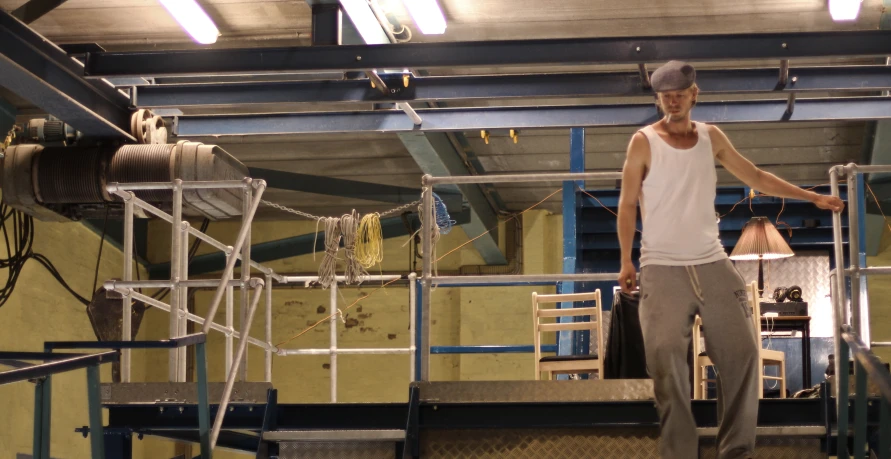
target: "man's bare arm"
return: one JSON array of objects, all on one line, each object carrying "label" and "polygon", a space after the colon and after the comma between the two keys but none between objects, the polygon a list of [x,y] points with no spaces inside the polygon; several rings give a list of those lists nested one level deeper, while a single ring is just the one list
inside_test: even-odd
[{"label": "man's bare arm", "polygon": [[820,208],[839,212],[845,207],[841,199],[804,190],[783,180],[771,173],[761,170],[737,151],[724,133],[718,128],[714,126],[709,126],[710,136],[717,158],[725,168],[741,181],[750,187],[766,194],[784,198],[797,199],[811,202]]},{"label": "man's bare arm", "polygon": [[638,203],[642,184],[646,171],[649,154],[649,144],[645,136],[638,132],[632,138],[629,144],[623,174],[618,211],[618,235],[621,251],[621,260],[622,266],[619,278],[620,287],[627,292],[634,288],[636,284],[636,273],[631,256],[636,225]]}]

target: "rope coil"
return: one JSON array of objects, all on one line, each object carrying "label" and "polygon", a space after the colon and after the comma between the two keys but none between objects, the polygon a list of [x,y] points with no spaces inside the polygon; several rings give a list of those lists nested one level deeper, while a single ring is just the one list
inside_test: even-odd
[{"label": "rope coil", "polygon": [[359,217],[357,212],[354,210],[349,214],[342,215],[340,223],[344,245],[345,260],[346,264],[344,275],[346,284],[357,284],[362,282],[367,275],[367,273],[356,257],[356,244],[359,222]]},{"label": "rope coil", "polygon": [[340,218],[329,217],[318,219],[324,223],[325,227],[324,231],[325,239],[325,254],[320,266],[318,275],[319,277],[319,284],[326,289],[336,282],[337,253],[339,249],[340,241],[342,236],[341,231]]}]

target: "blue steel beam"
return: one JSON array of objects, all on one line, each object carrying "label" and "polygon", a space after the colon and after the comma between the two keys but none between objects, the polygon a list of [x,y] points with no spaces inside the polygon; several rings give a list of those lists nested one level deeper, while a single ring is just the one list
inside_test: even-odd
[{"label": "blue steel beam", "polygon": [[[315,251],[324,251],[324,232],[306,234],[251,245],[251,260],[263,263],[301,255],[309,254]],[[225,267],[226,257],[221,251],[207,254],[195,256],[189,264],[189,272],[196,275],[219,271]],[[382,234],[384,238],[400,237],[411,234],[401,217],[381,218]],[[170,279],[170,263],[166,262],[146,266],[150,279]],[[464,224],[471,219],[468,211],[450,214],[457,224]],[[414,228],[418,226],[416,218],[413,214]]]},{"label": "blue steel beam", "polygon": [[[448,190],[460,190],[469,204],[471,217],[469,222],[461,226],[469,238],[477,238],[472,242],[486,264],[506,264],[507,260],[498,245],[498,218],[481,189],[477,184],[444,187]],[[409,132],[411,133],[399,133],[399,137],[423,172],[434,176],[467,175],[468,169],[445,133]],[[405,115],[401,114],[404,119],[409,120]]]},{"label": "blue steel beam", "polygon": [[[135,86],[132,100],[134,105],[140,108],[205,106],[242,104],[371,102],[412,100],[417,101],[444,101],[486,99],[594,97],[617,96],[625,97],[652,94],[650,90],[641,87],[639,72],[591,73],[429,77],[412,78],[408,88],[399,87],[395,94],[383,94],[370,86],[367,80],[250,82],[214,84],[200,83]],[[779,86],[777,69],[702,70],[697,73],[697,83],[702,93],[709,94],[778,92],[783,93],[802,93],[818,91],[877,91],[891,88],[891,66],[844,66],[840,67],[815,67],[790,69],[789,84]]]},{"label": "blue steel beam", "polygon": [[14,126],[17,113],[17,109],[5,100],[0,97],[0,142],[2,142],[5,138],[9,130]]},{"label": "blue steel beam", "polygon": [[[888,147],[891,142],[891,121],[884,120],[871,123],[864,138],[864,159],[873,165],[891,164],[891,152]],[[884,215],[866,214],[864,218],[866,253],[871,256],[878,255],[886,225]],[[881,214],[891,198],[891,192],[885,186],[876,193],[875,202],[868,195],[866,209],[872,212],[876,210]],[[880,29],[891,30],[891,0],[883,0],[884,9],[880,21]],[[881,174],[869,174],[867,183],[886,182],[891,181],[891,174],[885,173]],[[891,58],[885,58],[885,68],[891,69]],[[885,95],[890,95],[886,91]]]},{"label": "blue steel beam", "polygon": [[[584,181],[563,182],[562,204],[563,208],[563,254],[562,273],[567,274],[577,274],[577,267],[578,217],[579,206],[577,189],[584,186]],[[585,172],[585,132],[583,128],[572,128],[570,132],[570,149],[569,154],[570,172]],[[588,341],[582,332],[562,331],[557,334],[558,355],[587,354]],[[575,293],[575,282],[561,282],[558,286],[558,293],[567,294]],[[573,302],[561,302],[558,307],[562,309],[575,307]],[[573,318],[561,317],[560,322],[571,322]],[[565,375],[560,375],[557,379],[566,379]]]},{"label": "blue steel beam", "polygon": [[[578,127],[637,126],[649,124],[659,119],[655,106],[646,104],[570,106],[501,107],[429,109],[415,109],[424,122],[418,127],[400,110],[384,110],[357,112],[183,116],[179,118],[177,136],[265,135],[280,134],[374,132],[393,132],[415,137],[425,132],[446,132],[491,129],[549,129]],[[792,115],[787,115],[787,100],[777,100],[706,102],[698,104],[693,113],[694,120],[711,123],[741,123],[795,121],[825,121],[891,119],[891,99],[884,97],[862,97],[858,98],[818,98],[797,100]]]},{"label": "blue steel beam", "polygon": [[130,117],[129,98],[104,81],[88,81],[82,77],[83,67],[70,58],[65,52],[6,12],[0,11],[0,85],[28,100],[48,113],[57,117],[89,136],[119,138],[134,140],[129,133]]},{"label": "blue steel beam", "polygon": [[643,62],[662,62],[674,59],[693,61],[707,60],[790,59],[810,57],[891,56],[891,31],[846,31],[832,32],[669,36],[661,37],[581,38],[534,40],[432,43],[373,45],[351,45],[335,47],[297,47],[88,53],[85,72],[90,77],[230,74],[293,71],[362,71],[374,68],[408,68],[412,69],[560,64],[637,64]]},{"label": "blue steel beam", "polygon": [[[420,193],[418,188],[413,188],[378,184],[366,182],[282,171],[251,167],[250,172],[251,177],[265,179],[268,187],[273,188],[358,199],[370,200],[400,204],[412,202],[419,199]],[[461,211],[463,199],[457,191],[453,192],[437,189],[437,194],[444,202],[448,210],[452,212]]]},{"label": "blue steel beam", "polygon": [[12,15],[26,24],[30,24],[67,1],[68,0],[30,0],[13,11]]},{"label": "blue steel beam", "polygon": [[[469,204],[471,219],[461,227],[469,238],[473,239],[473,244],[486,264],[507,264],[506,260],[498,245],[498,218],[479,185],[464,185],[459,187],[451,186],[441,187],[448,192],[463,194]],[[464,175],[469,173],[469,169],[449,139],[447,134],[435,133],[404,133],[399,135],[400,140],[415,160],[423,173],[434,175]],[[370,5],[364,2],[341,2],[341,7],[347,14],[348,20],[359,33],[355,38],[345,37],[343,43],[350,45],[360,43],[375,45],[390,42],[390,38],[384,31],[371,9]],[[307,0],[312,4],[318,2],[331,0]],[[395,89],[399,84],[387,83]],[[382,78],[387,76],[380,67]],[[410,119],[403,113],[404,119]],[[401,73],[398,77],[401,83]]]}]

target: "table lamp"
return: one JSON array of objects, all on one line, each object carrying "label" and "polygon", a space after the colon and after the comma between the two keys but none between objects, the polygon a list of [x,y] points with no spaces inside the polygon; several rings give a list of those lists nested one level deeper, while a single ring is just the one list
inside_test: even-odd
[{"label": "table lamp", "polygon": [[737,243],[730,255],[730,259],[735,261],[742,260],[750,261],[758,260],[758,290],[759,296],[763,296],[764,285],[763,276],[763,260],[769,260],[790,257],[795,254],[776,228],[767,217],[753,217],[745,226]]}]

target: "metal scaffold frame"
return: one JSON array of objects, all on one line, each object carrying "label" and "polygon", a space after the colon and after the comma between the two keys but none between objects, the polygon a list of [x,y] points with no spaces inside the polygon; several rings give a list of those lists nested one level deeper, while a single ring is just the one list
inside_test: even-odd
[{"label": "metal scaffold frame", "polygon": [[[247,178],[239,181],[184,181],[117,184],[113,182],[107,186],[108,193],[122,198],[124,205],[124,264],[122,280],[110,280],[104,283],[105,290],[123,295],[122,328],[123,342],[114,345],[121,351],[122,382],[130,382],[130,349],[141,347],[131,342],[132,328],[132,301],[136,300],[170,313],[169,335],[175,344],[186,337],[187,320],[201,324],[201,343],[197,345],[199,397],[205,399],[201,406],[207,406],[207,383],[204,337],[213,329],[225,334],[225,361],[226,381],[213,427],[209,426],[209,411],[201,414],[202,458],[209,458],[222,428],[222,422],[236,379],[246,380],[247,344],[255,345],[265,350],[264,381],[272,382],[272,356],[329,354],[331,358],[331,390],[332,402],[336,401],[337,380],[336,359],[338,354],[408,354],[410,358],[410,381],[415,374],[415,273],[409,275],[410,344],[405,348],[342,349],[337,347],[337,313],[331,316],[331,340],[329,349],[278,349],[272,342],[272,283],[307,283],[318,281],[318,276],[283,276],[250,259],[251,224],[266,186],[265,181]],[[234,245],[229,246],[193,227],[183,219],[183,191],[199,189],[242,189],[243,207],[241,224]],[[136,208],[172,224],[170,280],[133,280],[133,262],[134,220]],[[189,279],[188,252],[190,235],[225,253],[227,261],[219,279]],[[216,288],[205,318],[187,311],[188,288]],[[169,346],[169,381],[186,383],[186,345]],[[143,190],[172,190],[172,215],[137,197],[135,192]],[[248,335],[262,295],[265,299],[265,331],[263,340]],[[235,287],[242,289],[241,331],[233,329]],[[169,288],[171,293],[170,305],[140,292],[142,288]],[[213,320],[225,296],[226,325],[217,323]],[[337,310],[337,282],[330,287],[332,312]],[[397,280],[403,276],[365,276],[364,280]],[[242,261],[239,278],[234,277],[235,263]],[[90,347],[90,343],[66,343],[70,347]],[[258,270],[264,277],[251,277],[250,268]],[[234,350],[234,338],[240,341]],[[345,281],[339,275],[337,281]]]},{"label": "metal scaffold frame", "polygon": [[[619,273],[590,273],[495,275],[445,276],[433,275],[433,259],[426,255],[423,260],[421,282],[421,311],[417,327],[420,331],[420,343],[419,380],[430,381],[429,363],[431,351],[430,334],[430,298],[433,286],[482,285],[527,285],[541,283],[600,281],[615,281]],[[437,185],[551,182],[577,182],[587,180],[612,180],[621,178],[621,172],[579,172],[575,173],[545,173],[433,177],[425,174],[422,179],[422,187],[421,220],[423,224],[421,232],[422,250],[424,254],[432,254],[434,229],[426,222],[435,222],[434,205],[432,186]],[[487,346],[477,346],[472,349],[461,346],[465,349],[437,349],[437,353],[468,352],[485,352]],[[491,346],[488,352],[521,352],[525,349],[499,349],[501,346]]]},{"label": "metal scaffold frame", "polygon": [[891,342],[871,342],[869,296],[865,280],[868,275],[891,275],[891,266],[867,267],[865,251],[865,173],[891,172],[891,166],[862,166],[851,163],[845,166],[836,166],[829,169],[832,196],[839,196],[839,178],[844,175],[847,179],[849,231],[848,237],[849,263],[845,264],[843,231],[840,213],[833,213],[833,247],[836,268],[829,274],[833,309],[835,360],[835,378],[834,393],[837,403],[838,459],[849,458],[848,446],[850,397],[848,361],[852,353],[854,358],[855,398],[853,409],[854,458],[863,458],[866,450],[867,431],[868,397],[867,383],[870,379],[880,392],[879,409],[879,458],[888,459],[891,455],[891,373],[872,351],[871,347],[889,347]]}]

